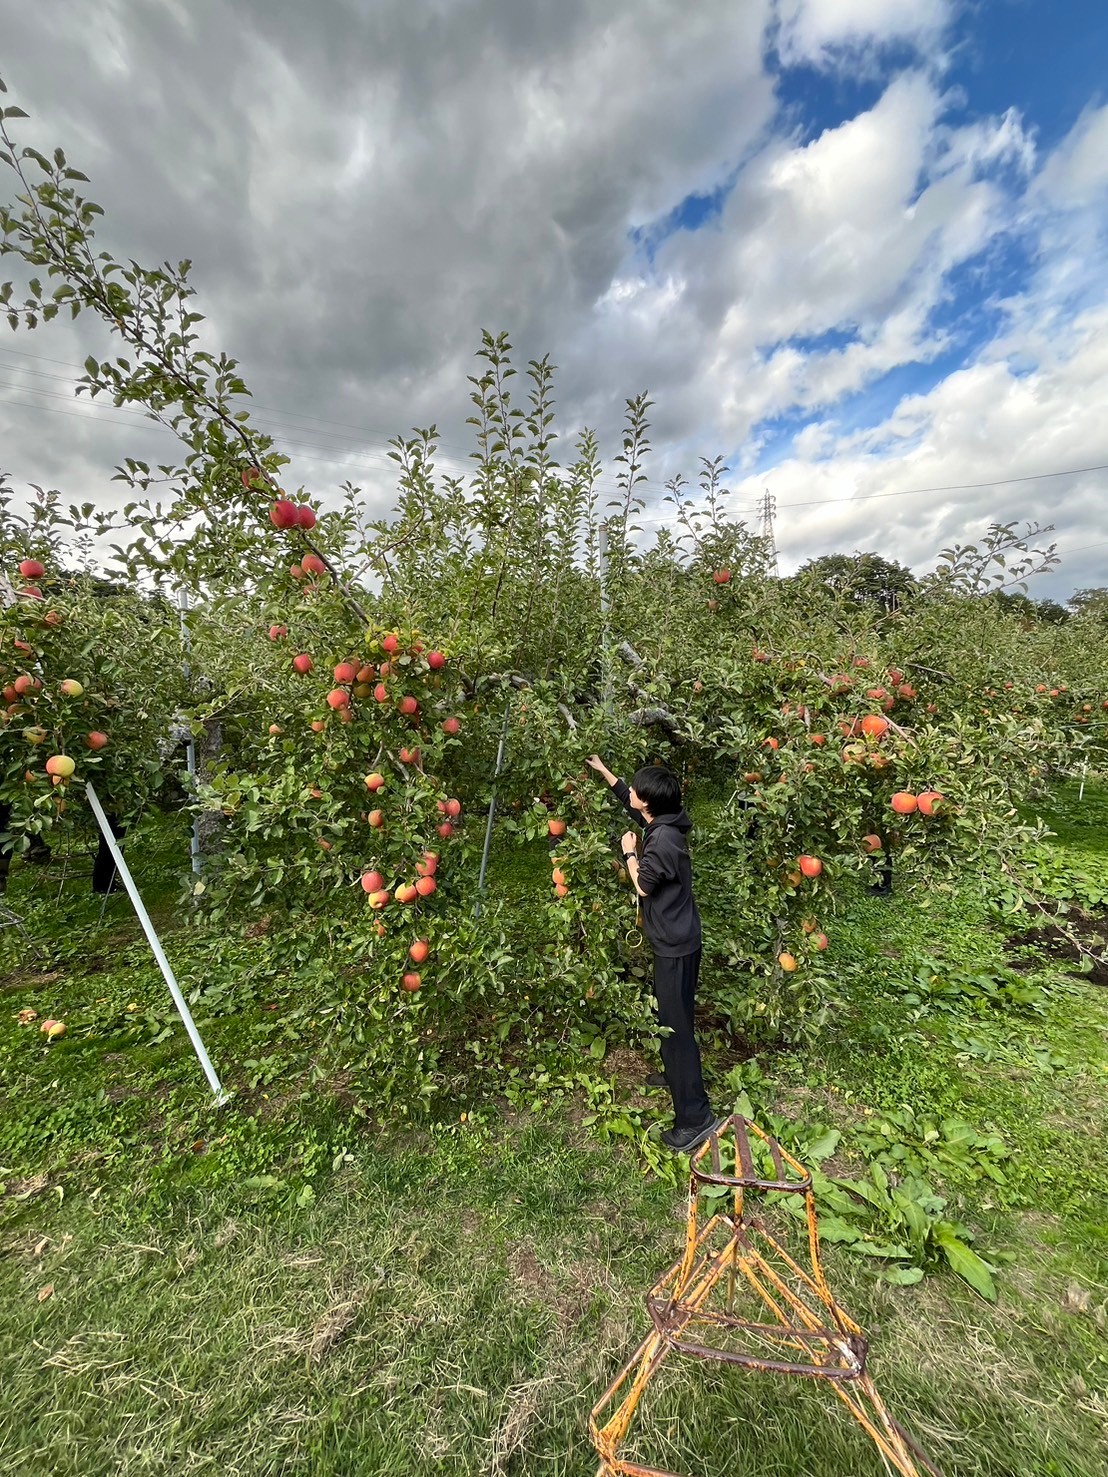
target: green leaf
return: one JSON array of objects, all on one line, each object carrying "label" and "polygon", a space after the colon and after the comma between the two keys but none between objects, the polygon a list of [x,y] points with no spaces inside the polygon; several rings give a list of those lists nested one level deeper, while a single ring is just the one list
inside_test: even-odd
[{"label": "green leaf", "polygon": [[820,1215],[819,1230],[820,1240],[828,1243],[851,1244],[859,1240],[861,1234],[858,1229],[852,1226],[840,1217],[833,1215]]},{"label": "green leaf", "polygon": [[881,1258],[905,1260],[912,1256],[911,1250],[896,1243],[869,1242],[864,1240],[859,1240],[851,1244],[850,1249],[855,1253]]},{"label": "green leaf", "polygon": [[917,1266],[887,1268],[880,1275],[882,1279],[895,1285],[906,1286],[914,1285],[921,1281],[924,1275],[923,1270]]},{"label": "green leaf", "polygon": [[829,1129],[816,1139],[805,1146],[804,1157],[809,1161],[818,1163],[831,1156],[838,1146],[842,1136],[840,1131],[836,1129]]},{"label": "green leaf", "polygon": [[941,1223],[934,1229],[934,1238],[941,1248],[952,1270],[988,1301],[995,1302],[997,1294],[990,1270],[983,1260],[956,1236],[948,1224]]}]

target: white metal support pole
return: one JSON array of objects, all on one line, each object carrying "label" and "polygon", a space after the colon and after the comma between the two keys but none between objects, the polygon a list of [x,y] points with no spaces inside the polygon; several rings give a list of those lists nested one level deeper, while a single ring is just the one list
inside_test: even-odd
[{"label": "white metal support pole", "polygon": [[1087,775],[1088,765],[1087,759],[1083,764],[1078,800],[1082,802]]},{"label": "white metal support pole", "polygon": [[609,641],[609,608],[606,585],[608,562],[608,533],[606,521],[601,521],[598,527],[598,553],[601,617],[602,664],[603,676],[603,705],[606,713],[611,713],[613,703],[611,670],[608,651]]},{"label": "white metal support pole", "polygon": [[[190,668],[188,657],[190,650],[190,641],[186,617],[189,608],[187,591],[183,588],[179,592],[179,606],[181,613],[181,628],[186,657],[183,667],[185,679],[189,680]],[[199,818],[194,811],[192,822],[190,849],[192,871],[198,875],[202,869],[200,839]],[[195,797],[197,778],[197,765],[195,741],[190,732],[186,747],[187,765],[193,797]]]},{"label": "white metal support pole", "polygon": [[475,902],[474,915],[475,920],[480,917],[482,899],[484,892],[488,861],[497,801],[497,786],[503,767],[512,700],[509,693],[500,736],[488,812],[486,829],[478,881],[478,894]]},{"label": "white metal support pole", "polygon": [[92,784],[86,783],[86,794],[90,805],[140,922],[214,1095],[217,1106],[222,1106],[230,1099],[216,1073],[138,890],[132,877]]}]

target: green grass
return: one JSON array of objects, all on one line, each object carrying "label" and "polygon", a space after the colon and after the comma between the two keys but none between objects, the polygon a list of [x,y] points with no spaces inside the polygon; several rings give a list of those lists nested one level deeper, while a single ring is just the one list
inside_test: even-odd
[{"label": "green grass", "polygon": [[[99,901],[18,868],[10,901],[43,943],[0,983],[0,1474],[113,1474],[497,1474],[501,1477],[592,1477],[597,1465],[584,1428],[589,1408],[649,1326],[641,1297],[680,1248],[682,1194],[643,1172],[632,1147],[591,1138],[572,1099],[535,1112],[486,1111],[479,1120],[368,1131],[358,1103],[335,1079],[310,1080],[326,1029],[310,1011],[295,1016],[299,976],[272,977],[270,958],[247,941],[169,931],[167,945],[188,989],[222,980],[244,1003],[206,1025],[210,1047],[238,1090],[230,1108],[215,1112],[179,1029],[156,1044],[164,990],[121,898],[96,930]],[[903,1109],[962,1117],[999,1134],[1012,1151],[1001,1184],[952,1169],[938,1183],[987,1253],[1005,1252],[996,1306],[941,1272],[905,1289],[881,1281],[869,1261],[826,1248],[831,1285],[872,1338],[871,1368],[890,1407],[951,1477],[1088,1477],[1108,1472],[1108,1134],[1108,992],[1041,960],[1022,976],[1042,990],[1034,1010],[910,1008],[904,996],[923,957],[967,973],[1004,970],[1009,927],[993,927],[983,886],[968,879],[960,889],[850,899],[834,923],[828,960],[844,1003],[814,1049],[765,1055],[739,1073],[764,1108],[843,1129],[842,1170],[859,1171],[852,1135],[882,1115]],[[815,1388],[671,1358],[644,1401],[632,1451],[641,1459],[700,1477],[748,1471],[780,1477],[878,1477],[881,1461],[832,1398]],[[1090,869],[1105,862],[1104,791],[1080,805],[1063,790],[1049,816],[1059,857]],[[26,1004],[99,1023],[49,1049],[11,1018]],[[526,908],[532,875],[546,870],[538,853],[499,856],[493,883]],[[153,856],[141,878],[167,926],[176,916],[174,862]],[[636,1092],[642,1062],[623,1052],[611,1064],[626,1102],[660,1116],[661,1103]],[[722,1042],[707,1051],[718,1106],[735,1052]]]}]

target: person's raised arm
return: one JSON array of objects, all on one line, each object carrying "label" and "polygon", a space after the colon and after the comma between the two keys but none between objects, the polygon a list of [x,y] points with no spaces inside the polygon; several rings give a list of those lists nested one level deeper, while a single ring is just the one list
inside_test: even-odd
[{"label": "person's raised arm", "polygon": [[630,791],[626,782],[614,775],[603,763],[597,755],[593,755],[587,761],[588,765],[601,775],[612,791],[615,797],[636,824],[643,825],[643,817],[632,805],[630,799]]},{"label": "person's raised arm", "polygon": [[588,766],[598,773],[610,787],[614,786],[617,782],[617,778],[605,765],[598,755],[594,754],[588,758],[586,762]]}]

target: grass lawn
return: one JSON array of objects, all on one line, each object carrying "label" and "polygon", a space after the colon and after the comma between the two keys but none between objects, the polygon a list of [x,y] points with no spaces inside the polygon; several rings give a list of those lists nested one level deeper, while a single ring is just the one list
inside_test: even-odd
[{"label": "grass lawn", "polygon": [[[642,1294],[678,1253],[684,1196],[675,1179],[644,1174],[634,1135],[664,1104],[638,1087],[647,1062],[622,1049],[596,1068],[615,1084],[609,1096],[552,1088],[505,1110],[495,1088],[460,1121],[368,1128],[365,1107],[340,1083],[310,1075],[323,1018],[264,1008],[296,997],[297,975],[259,978],[249,944],[178,930],[172,837],[154,835],[137,868],[187,989],[223,980],[230,1005],[205,1021],[205,1038],[235,1097],[217,1113],[180,1029],[170,1028],[159,978],[122,897],[101,910],[80,879],[56,901],[58,873],[15,868],[8,901],[33,936],[0,929],[0,1473],[44,1477],[173,1474],[474,1474],[591,1477],[597,1466],[584,1426],[589,1408],[648,1327]],[[913,1154],[996,1273],[995,1305],[939,1266],[911,1287],[882,1280],[882,1261],[830,1243],[824,1252],[832,1288],[873,1339],[870,1367],[890,1408],[950,1477],[1094,1477],[1108,1470],[1108,989],[1015,942],[1035,920],[995,927],[976,883],[957,889],[854,898],[828,929],[841,1005],[815,1048],[746,1060],[721,1038],[706,1053],[717,1108],[746,1092],[760,1114],[842,1131],[831,1169],[848,1177]],[[882,1462],[831,1396],[809,1385],[672,1359],[644,1402],[632,1454],[690,1477],[878,1477]],[[1051,803],[1055,859],[1108,880],[1108,795],[1068,788]],[[52,1047],[14,1017],[22,1007],[66,1015],[72,1031]],[[527,898],[527,872],[502,860],[498,884]],[[970,1123],[981,1138],[964,1150],[941,1125]],[[1031,987],[1030,1004],[1004,994],[1014,981]]]}]

